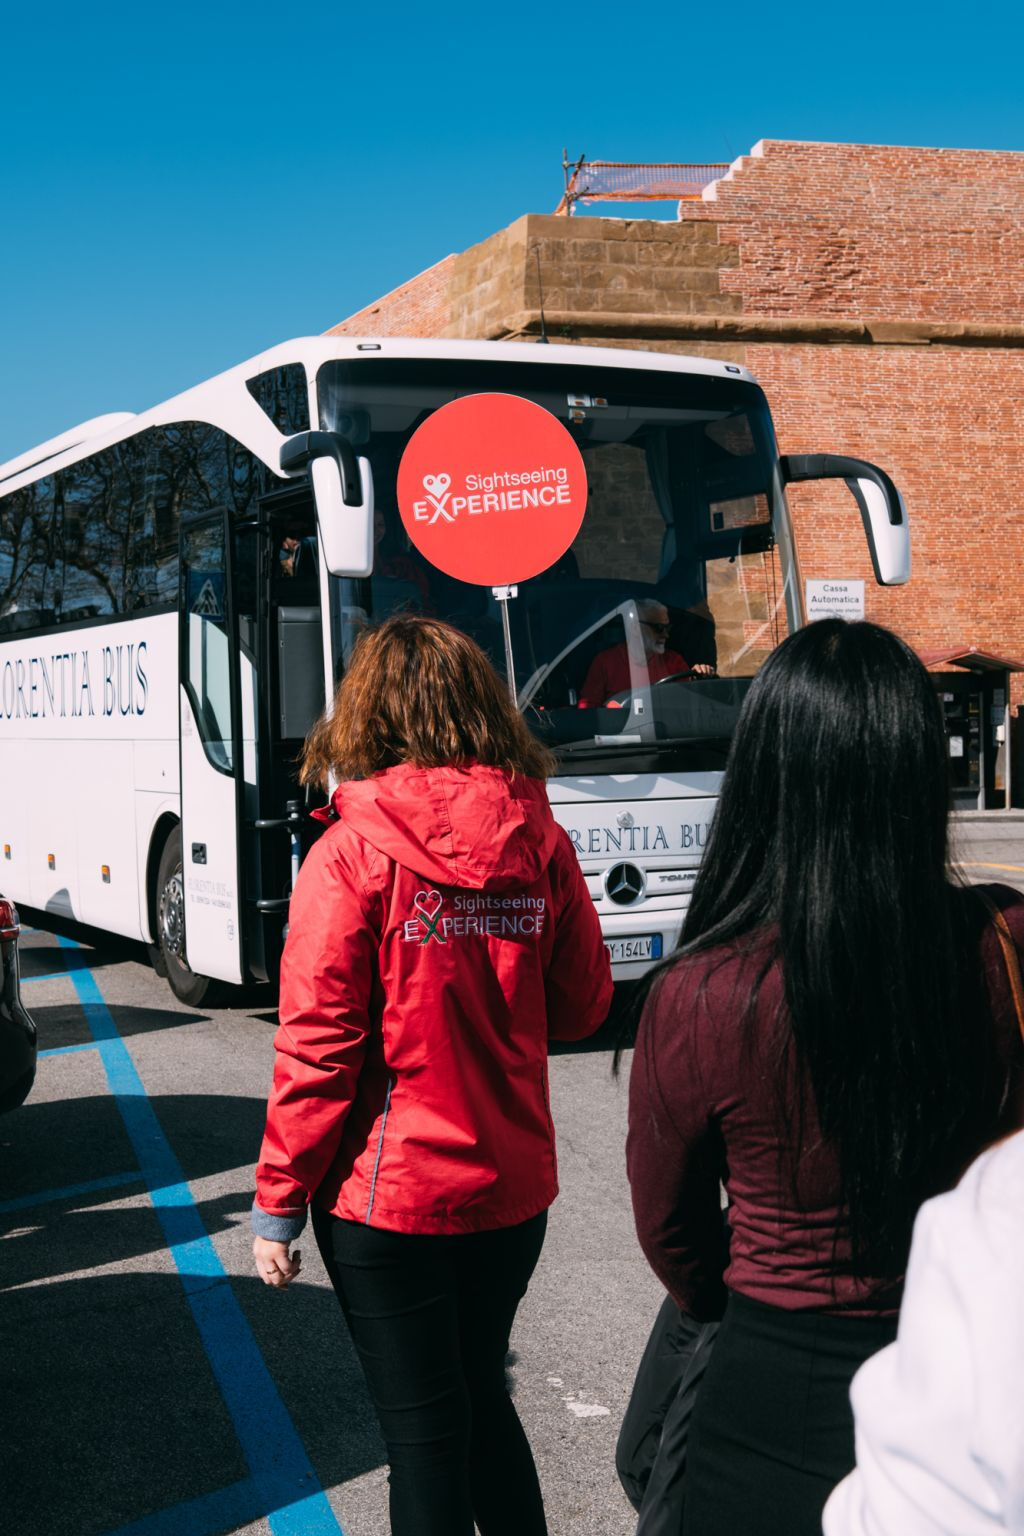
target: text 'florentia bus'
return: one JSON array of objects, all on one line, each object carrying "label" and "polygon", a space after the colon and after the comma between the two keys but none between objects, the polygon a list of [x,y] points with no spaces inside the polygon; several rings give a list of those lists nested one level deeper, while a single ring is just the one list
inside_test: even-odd
[{"label": "text 'florentia bus'", "polygon": [[146,667],[147,641],[101,646],[94,651],[80,649],[6,660],[0,674],[0,719],[26,719],[139,716],[145,713],[149,689]]}]

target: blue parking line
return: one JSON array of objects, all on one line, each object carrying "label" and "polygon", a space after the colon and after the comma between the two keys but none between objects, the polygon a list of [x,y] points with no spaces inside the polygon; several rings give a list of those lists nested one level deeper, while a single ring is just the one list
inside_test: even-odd
[{"label": "blue parking line", "polygon": [[77,950],[68,956],[68,962],[61,969],[43,974],[24,974],[24,962],[30,956],[34,958],[38,956],[50,958],[51,965],[56,957],[52,956],[48,946],[26,949],[21,956],[21,967],[20,982],[25,983],[61,979],[70,976],[74,971],[91,969],[87,956],[83,950]]},{"label": "blue parking line", "polygon": [[[266,1516],[274,1536],[344,1536],[320,1485],[297,1432],[232,1291],[226,1273],[203,1224],[189,1186],[147,1096],[143,1084],[92,973],[85,969],[71,972],[88,1027],[98,1047],[108,1081],[136,1155],[207,1356],[252,1476],[259,1516]],[[178,1514],[187,1504],[173,1511],[179,1532],[183,1527]],[[73,941],[58,938],[61,947],[75,947]],[[215,1523],[205,1530],[224,1529]]]},{"label": "blue parking line", "polygon": [[258,1491],[252,1479],[244,1479],[238,1483],[141,1518],[118,1528],[107,1536],[181,1536],[184,1531],[190,1536],[208,1536],[256,1521],[265,1514]]},{"label": "blue parking line", "polygon": [[28,1209],[41,1204],[55,1202],[134,1182],[140,1182],[143,1176],[139,1170],[133,1172],[119,1173],[61,1188],[48,1190],[0,1202],[0,1214]]},{"label": "blue parking line", "polygon": [[37,1053],[37,1059],[66,1054],[88,1051],[93,1051],[98,1049],[96,1041],[90,1041],[62,1047],[45,1049]]}]

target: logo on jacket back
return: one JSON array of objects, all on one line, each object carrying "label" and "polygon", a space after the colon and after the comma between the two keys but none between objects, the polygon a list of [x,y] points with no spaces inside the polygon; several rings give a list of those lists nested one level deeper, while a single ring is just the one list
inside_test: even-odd
[{"label": "logo on jacket back", "polygon": [[432,939],[445,945],[450,938],[462,938],[473,935],[483,937],[537,937],[543,932],[547,900],[541,896],[492,894],[484,892],[459,892],[451,898],[451,912],[445,912],[445,897],[435,889],[417,891],[413,899],[415,916],[404,921],[402,933],[403,942],[426,946]]},{"label": "logo on jacket back", "polygon": [[[443,907],[443,898],[437,890],[417,892],[414,899],[418,922],[424,930],[419,941],[421,945],[427,945],[432,938],[443,944],[447,942],[443,934],[438,932],[437,924]],[[406,939],[410,924],[406,923]],[[415,927],[417,920],[411,926]]]}]

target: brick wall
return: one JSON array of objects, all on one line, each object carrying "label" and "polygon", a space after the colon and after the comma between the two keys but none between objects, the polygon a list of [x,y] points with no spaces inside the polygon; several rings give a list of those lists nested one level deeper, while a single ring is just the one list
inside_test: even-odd
[{"label": "brick wall", "polygon": [[876,146],[762,141],[751,155],[739,159],[728,178],[714,184],[705,200],[681,205],[685,220],[711,219],[740,250],[740,260],[722,283],[727,291],[741,296],[745,313],[849,316],[984,322],[1024,320],[1024,154]]},{"label": "brick wall", "polygon": [[414,335],[431,336],[440,334],[449,321],[451,311],[449,288],[451,270],[458,257],[452,254],[355,314],[328,330],[326,335]]},{"label": "brick wall", "polygon": [[[964,642],[1024,660],[1024,307],[1024,154],[767,141],[738,163],[703,202],[681,205],[684,220],[711,223],[720,242],[737,250],[739,260],[721,274],[723,291],[739,297],[744,318],[789,317],[891,322],[881,344],[749,344],[745,360],[769,395],[783,452],[830,450],[873,459],[888,469],[902,490],[912,519],[914,576],[905,589],[880,589],[874,584],[859,524],[841,487],[802,487],[790,491],[804,577],[828,574],[865,577],[868,616],[891,626],[922,651]],[[944,333],[928,337],[927,324],[992,329],[995,346],[963,343]],[[1024,678],[1011,686],[1018,715],[1024,705]],[[1024,733],[1017,722],[1017,770],[1023,767]]]},{"label": "brick wall", "polygon": [[[337,328],[443,336],[531,338],[539,333],[540,281],[550,339],[714,356],[747,364],[767,391],[783,452],[830,451],[865,457],[888,469],[904,493],[913,528],[914,575],[906,589],[875,587],[857,510],[843,487],[794,487],[790,493],[804,576],[864,577],[868,616],[893,627],[920,650],[966,643],[1024,660],[1024,154],[764,141],[698,201],[681,203],[679,223],[528,215]],[[1012,684],[1018,798],[1024,798],[1024,677]],[[411,325],[417,282],[433,290]]]},{"label": "brick wall", "polygon": [[921,651],[965,643],[1024,660],[1024,353],[944,348],[749,346],[748,364],[768,393],[783,451],[843,451],[882,463],[901,488],[910,514],[913,539],[913,578],[905,588],[880,588],[874,583],[858,514],[844,487],[795,486],[788,490],[804,578],[831,575],[865,578],[867,616],[893,628]]}]

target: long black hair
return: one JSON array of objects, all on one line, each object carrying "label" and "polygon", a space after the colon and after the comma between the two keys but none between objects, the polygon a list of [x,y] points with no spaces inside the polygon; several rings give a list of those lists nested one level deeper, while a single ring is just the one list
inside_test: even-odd
[{"label": "long black hair", "polygon": [[[988,1118],[995,1049],[992,1031],[976,1027],[985,1005],[977,943],[985,918],[979,903],[950,877],[947,852],[949,781],[943,719],[934,684],[915,654],[895,635],[873,624],[826,620],[791,635],[768,659],[750,688],[734,736],[714,822],[675,959],[755,935],[782,967],[786,1011],[778,1019],[780,1051],[794,1050],[799,1068],[809,1076],[821,1129],[837,1150],[854,1274],[882,1276],[899,1273],[905,1264],[913,1218],[922,1200],[951,1184],[981,1145]],[[755,970],[746,1001],[750,1018],[764,971]]]}]

